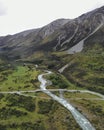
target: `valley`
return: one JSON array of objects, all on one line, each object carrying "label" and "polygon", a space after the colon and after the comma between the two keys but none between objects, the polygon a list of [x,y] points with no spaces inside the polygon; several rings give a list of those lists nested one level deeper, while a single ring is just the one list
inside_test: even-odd
[{"label": "valley", "polygon": [[[55,118],[54,127],[58,130],[59,128],[59,130],[64,128],[65,129],[72,128],[70,129],[74,130],[77,124],[77,129],[81,129],[75,121],[70,112],[66,109],[60,105],[54,100],[53,101],[50,97],[43,93],[45,90],[42,91],[39,86],[40,86],[40,84],[38,80],[38,75],[44,72],[42,71],[44,70],[40,70],[40,68],[34,67],[36,66],[32,64],[26,65],[22,64],[24,65],[20,65],[13,70],[12,69],[12,73],[8,73],[8,75],[6,80],[7,86],[3,89],[1,86],[0,95],[1,99],[0,103],[1,115],[0,128],[11,130],[16,128],[17,129],[31,129],[31,130],[36,127],[37,130],[44,129],[51,129],[45,123],[46,117],[47,119],[47,123],[49,123],[49,118],[54,114],[50,112],[53,111],[55,115],[53,116],[58,116],[63,119],[62,120],[58,119],[56,120]],[[65,87],[65,83],[67,87],[63,89],[62,87],[60,90],[60,86],[58,89],[58,84],[55,86],[52,78],[59,77],[59,74],[55,73],[57,74],[52,74],[45,78],[52,79],[53,84],[49,84],[47,87],[49,91],[60,97],[61,97],[61,95],[60,91],[61,91],[63,96],[62,97],[64,98],[74,106],[74,107],[88,118],[95,128],[102,129],[103,125],[103,123],[99,122],[98,124],[95,123],[100,117],[104,112],[104,107],[103,102],[104,104],[103,98],[96,94],[92,94],[83,89],[81,90],[76,86],[68,81],[62,76],[60,75],[61,80],[57,79],[57,84],[59,81],[59,83],[64,80],[64,85]],[[23,85],[17,77],[19,76],[17,75],[21,75],[22,83],[24,78],[26,81],[25,74],[26,76],[29,72],[30,76],[31,74],[30,79],[33,78],[32,80],[36,80],[34,82],[34,88],[32,87],[28,89],[28,88]],[[18,79],[21,86],[19,89],[18,86],[11,86],[10,88],[11,82],[15,82],[15,78],[16,79],[18,84]],[[66,118],[68,118],[65,125],[61,126],[60,124]],[[33,121],[38,120],[42,118],[41,123],[37,124],[37,121],[36,121],[34,125]],[[67,124],[68,122],[67,121],[72,117],[71,122],[73,122],[73,125],[69,124]],[[49,109],[55,104],[55,108],[51,108],[55,110],[54,111]],[[40,106],[39,105],[41,101],[44,105]],[[69,114],[65,116],[64,112],[70,113]],[[10,81],[11,78],[10,75],[13,76],[12,81]],[[10,72],[12,65],[11,66],[10,70],[7,69],[8,72]],[[59,116],[60,111],[63,114]],[[23,121],[19,122],[18,122],[21,118],[22,120]],[[5,118],[5,114],[9,116]],[[60,123],[58,127],[57,124],[58,126],[57,121]],[[6,72],[6,67],[4,71],[1,72]],[[56,112],[58,108],[58,112],[56,114]],[[102,122],[103,122],[103,116],[102,118]],[[5,120],[7,122],[2,122]],[[98,109],[98,112],[95,111]],[[21,74],[21,70],[22,68],[22,72]],[[95,116],[94,120],[93,116]],[[16,123],[14,122],[16,119]],[[25,124],[25,128],[24,126],[23,124]],[[27,82],[29,79],[28,77]],[[12,122],[9,124],[7,123]],[[31,67],[31,72],[30,70]],[[71,89],[73,88],[74,90]],[[42,113],[40,112],[43,111]]]},{"label": "valley", "polygon": [[[28,30],[17,34],[0,37],[0,130],[82,130],[103,130],[104,126],[104,6],[82,15],[77,18],[73,19],[60,19],[56,20],[41,28],[37,29]],[[53,72],[48,75],[43,73],[47,72]]]}]

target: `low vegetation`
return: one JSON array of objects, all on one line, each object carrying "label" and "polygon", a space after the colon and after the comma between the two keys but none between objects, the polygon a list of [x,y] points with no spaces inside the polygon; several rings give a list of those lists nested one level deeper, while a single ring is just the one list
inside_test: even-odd
[{"label": "low vegetation", "polygon": [[69,56],[67,56],[63,58],[63,62],[68,63],[69,63],[69,67],[65,69],[63,73],[71,83],[75,84],[77,87],[81,87],[82,88],[87,89],[98,92],[104,94],[104,62],[103,64],[104,58],[104,49],[98,44],[95,45],[91,48],[88,50],[84,50],[83,52],[72,55],[71,54],[69,59]]},{"label": "low vegetation", "polygon": [[84,113],[85,116],[90,119],[90,120],[94,126],[95,126],[96,130],[102,130],[104,126],[104,122],[103,124],[104,120],[104,101],[100,100],[95,101],[97,100],[93,100],[81,99],[83,100],[78,100],[76,103],[76,100],[71,101],[72,104],[77,107],[77,109],[81,111],[83,113]]},{"label": "low vegetation", "polygon": [[62,77],[61,75],[56,74],[52,74],[49,76],[49,80],[53,83],[51,84],[57,89],[63,89],[68,88],[69,85],[67,81],[66,83],[65,81]]},{"label": "low vegetation", "polygon": [[[29,96],[17,95],[19,94],[0,94],[0,129],[3,130],[57,130],[70,130],[68,129],[75,130],[81,130],[69,111],[67,110],[59,104],[51,99],[50,97],[41,92],[31,93],[27,92],[22,94],[27,95]],[[91,82],[87,82],[86,82],[85,78],[89,81],[89,79],[92,75],[92,80],[93,80],[93,74],[97,74],[95,75],[98,76],[98,70],[94,72],[94,69],[90,68],[88,64],[92,64],[93,60],[97,62],[96,58],[94,59],[86,55],[84,59],[82,54],[77,54],[76,59],[78,59],[74,61],[74,55],[69,58],[71,59],[67,59],[67,55],[63,54],[61,55],[61,51],[59,55],[60,55],[65,58],[62,62],[63,66],[66,59],[66,62],[71,61],[71,65],[66,69],[67,73],[63,73],[64,75],[57,73],[54,70],[54,73],[48,76],[46,76],[47,79],[52,81],[52,85],[51,85],[46,88],[63,89],[90,89],[94,90],[94,86],[89,87],[87,87],[91,85]],[[3,62],[1,62],[0,69],[0,91],[11,91],[30,90],[39,89],[40,82],[39,84],[37,77],[39,75],[41,68],[44,69],[43,65],[37,69],[33,64],[14,64],[16,65],[9,64],[3,65]],[[104,113],[104,105],[103,100],[92,100],[95,99],[99,99],[99,97],[94,95],[88,94],[84,94],[77,92],[74,93],[64,92],[63,95],[67,100],[71,102],[71,104],[83,114],[87,117],[97,130],[102,130],[103,126],[104,118],[103,119]],[[45,67],[56,70],[56,68],[60,66],[61,65],[55,66],[55,62],[56,61],[54,61],[52,66],[48,66],[51,65],[51,60],[49,64],[47,64],[47,62]],[[99,92],[100,92],[100,87],[103,88],[103,84],[102,86],[103,81],[100,82],[101,86],[99,84],[98,89],[95,85],[95,90]],[[58,96],[60,96],[60,92],[52,92],[54,93]],[[103,78],[103,71],[102,69],[100,77]],[[85,59],[91,62],[85,64]],[[95,83],[92,81],[92,85]],[[82,59],[81,63],[79,61]],[[99,65],[100,67],[100,62]],[[73,70],[75,69],[76,71]],[[66,79],[68,78],[69,80]]]},{"label": "low vegetation", "polygon": [[62,129],[66,130],[70,128],[70,129],[75,130],[76,127],[78,129],[76,130],[80,130],[79,126],[78,126],[70,113],[60,105],[58,104],[54,101],[50,99],[46,100],[46,99],[35,98],[27,97],[22,96],[13,94],[14,95],[6,95],[0,94],[0,130],[38,130],[64,130]]},{"label": "low vegetation", "polygon": [[26,65],[20,65],[14,66],[10,64],[7,65],[2,67],[1,65],[0,67],[0,71],[1,69],[0,76],[0,91],[8,91],[23,90],[32,90],[37,88],[39,84],[37,78],[37,77],[39,73],[39,71],[35,69],[35,65],[34,67],[30,65],[24,66]]}]

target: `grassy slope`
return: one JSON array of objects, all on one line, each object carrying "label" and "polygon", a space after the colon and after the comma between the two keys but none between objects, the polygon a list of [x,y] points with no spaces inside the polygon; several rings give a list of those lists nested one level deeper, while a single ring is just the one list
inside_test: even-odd
[{"label": "grassy slope", "polygon": [[77,53],[73,55],[67,56],[64,58],[62,58],[62,59],[64,63],[64,64],[69,63],[70,63],[69,67],[65,70],[63,74],[70,80],[68,81],[70,81],[80,87],[86,88],[87,89],[96,91],[101,93],[104,94],[104,48],[97,44],[94,47],[89,50],[85,51],[81,53]]},{"label": "grassy slope", "polygon": [[[0,95],[1,98],[0,103],[0,129],[5,130],[28,130],[54,130],[66,130],[69,128],[73,130],[78,129],[76,130],[80,130],[80,129],[74,120],[70,113],[61,106],[52,100],[48,99],[48,100],[38,98],[38,97],[34,99],[29,97],[25,97],[17,95]],[[31,108],[33,109],[30,109]]]},{"label": "grassy slope", "polygon": [[31,66],[17,66],[13,67],[13,66],[9,64],[9,65],[4,67],[4,69],[1,69],[0,76],[1,77],[0,82],[0,89],[1,91],[20,90],[32,90],[37,88],[38,84],[37,77],[39,73],[39,71],[34,68],[36,67],[32,68]]},{"label": "grassy slope", "polygon": [[102,130],[104,126],[104,122],[103,124],[104,120],[104,100],[97,100],[95,99],[100,99],[100,97],[86,93],[81,93],[77,92],[73,93],[65,92],[64,95],[65,98],[67,98],[67,100],[71,102],[71,104],[77,108],[82,114],[83,112],[85,116],[90,120],[97,130]]},{"label": "grassy slope", "polygon": [[[0,94],[0,129],[3,130],[51,130],[61,130],[65,129],[66,130],[69,128],[73,130],[77,127],[77,130],[81,130],[80,129],[73,118],[71,114],[61,106],[52,100],[46,95],[41,92],[38,92],[34,94],[28,93],[24,93],[31,96],[29,97],[22,96],[15,94]],[[41,70],[35,69],[34,65],[29,65],[31,64],[26,65],[22,65],[14,64],[16,65],[8,64],[3,64],[3,62],[1,62],[0,69],[0,91],[6,91],[25,90],[31,90],[38,89],[40,84],[37,79],[37,77]],[[35,97],[37,98],[32,98],[31,95],[37,96]]]},{"label": "grassy slope", "polygon": [[[35,99],[31,99],[29,97],[25,97],[22,103],[23,105],[22,106],[18,104],[17,100],[16,99],[16,104],[12,104],[10,107],[10,103],[9,98],[5,98],[9,95],[5,95],[0,101],[0,105],[1,115],[5,116],[8,113],[5,114],[6,110],[10,114],[11,111],[15,111],[13,112],[11,117],[9,114],[4,120],[1,116],[0,123],[0,128],[4,130],[15,130],[15,128],[18,130],[23,130],[27,129],[34,130],[36,126],[36,130],[45,130],[43,129],[50,130],[59,130],[63,129],[66,130],[69,128],[73,130],[80,129],[77,125],[68,111],[67,111],[62,107],[56,103],[54,103],[50,104],[56,108],[50,109],[49,113],[47,114],[48,109],[49,111],[50,106],[45,105],[52,101],[45,95],[40,92],[35,94],[38,97]],[[103,51],[101,51],[101,49],[99,54],[93,56],[95,49],[82,54],[81,53],[72,55],[67,55],[64,53],[52,53],[52,56],[47,55],[46,60],[41,63],[40,64],[45,67],[41,67],[43,68],[47,68],[53,69],[56,71],[61,67],[70,62],[70,66],[66,69],[64,74],[65,76],[58,74],[55,72],[51,78],[54,84],[53,84],[52,88],[56,88],[65,87],[71,89],[76,89],[80,88],[89,89],[90,85],[93,88],[94,83],[90,84],[89,80],[92,75],[92,79],[96,77],[95,76],[103,78],[103,61],[102,59],[104,55],[103,56]],[[40,72],[38,70],[34,69],[33,70],[34,66],[24,66],[19,65],[13,66],[9,65],[3,66],[1,64],[0,79],[0,86],[1,91],[20,90],[31,90],[36,89],[39,87],[39,83],[37,80],[37,76]],[[74,106],[75,106],[83,113],[87,116],[97,129],[102,130],[103,127],[103,123],[98,121],[98,118],[99,120],[101,114],[103,114],[104,107],[103,106],[103,101],[97,101],[95,106],[95,101],[85,100],[71,100]],[[31,102],[32,102],[35,107],[33,111],[31,111],[27,110],[26,104],[27,106],[30,99]],[[93,95],[82,95],[78,94],[77,97],[83,96],[81,97],[84,98],[88,96],[93,99]],[[69,97],[73,98],[77,95],[71,94],[69,96],[65,95],[66,98],[70,98]],[[100,113],[96,114],[96,109],[100,109],[99,108],[100,105],[102,110],[98,110],[99,112]],[[44,107],[45,112],[41,113],[41,107]],[[97,91],[99,91],[100,86],[103,90],[103,85],[99,86]],[[40,101],[42,101],[42,105],[38,105]],[[91,118],[94,117],[96,116],[95,121]],[[41,99],[40,96],[44,97],[46,98]],[[14,94],[11,98],[15,98]],[[30,81],[34,80],[35,79],[34,83]],[[96,89],[98,85],[99,84],[96,84]],[[46,104],[48,98],[49,102],[47,103]],[[30,95],[35,95],[33,94],[29,93]],[[3,109],[6,108],[5,112]],[[102,116],[102,120],[103,122],[103,118]],[[66,80],[69,79],[69,81]],[[60,62],[61,64],[58,63]],[[100,72],[100,77],[99,75]],[[97,126],[96,124],[97,121]]]}]

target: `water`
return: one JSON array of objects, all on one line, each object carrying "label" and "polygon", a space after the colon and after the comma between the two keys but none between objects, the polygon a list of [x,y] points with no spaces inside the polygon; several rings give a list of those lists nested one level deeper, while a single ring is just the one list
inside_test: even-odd
[{"label": "water", "polygon": [[87,119],[78,111],[68,102],[66,100],[55,95],[46,89],[47,83],[47,82],[43,77],[43,75],[46,75],[52,73],[50,71],[46,71],[49,73],[45,74],[42,74],[38,76],[38,79],[41,83],[40,87],[42,91],[51,97],[56,101],[62,105],[69,110],[72,114],[74,118],[79,125],[83,130],[95,130],[95,129]]}]

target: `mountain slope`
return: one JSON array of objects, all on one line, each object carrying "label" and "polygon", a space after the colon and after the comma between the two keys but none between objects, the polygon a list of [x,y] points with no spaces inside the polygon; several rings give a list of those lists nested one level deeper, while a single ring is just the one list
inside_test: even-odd
[{"label": "mountain slope", "polygon": [[84,14],[77,18],[73,19],[60,19],[53,22],[41,28],[26,31],[13,35],[9,35],[4,37],[0,37],[0,58],[8,60],[14,61],[16,60],[26,62],[30,62],[38,64],[44,66],[44,68],[52,69],[57,71],[57,70],[64,75],[73,83],[80,87],[85,87],[85,88],[97,91],[104,93],[104,38],[104,6],[102,7],[94,10],[85,14]]},{"label": "mountain slope", "polygon": [[[69,129],[73,130],[80,129],[70,113],[61,106],[52,100],[46,95],[41,92],[37,91],[32,91],[30,90],[35,90],[39,89],[40,84],[37,77],[41,73],[43,73],[43,70],[50,70],[54,73],[44,78],[46,78],[52,82],[52,85],[48,86],[47,85],[48,89],[59,89],[59,91],[52,91],[52,93],[63,98],[65,98],[88,119],[95,128],[101,130],[104,128],[104,100],[101,98],[99,96],[87,93],[83,93],[77,90],[83,89],[93,91],[104,94],[104,6],[94,10],[74,19],[59,19],[41,28],[29,30],[13,35],[9,35],[4,37],[0,37],[0,102],[0,129],[5,130],[19,129],[44,130],[65,130]],[[61,91],[61,89],[76,90],[75,92]],[[7,90],[7,93],[3,92]],[[14,91],[14,94],[10,93]],[[29,89],[31,92],[30,94]]]},{"label": "mountain slope", "polygon": [[[102,28],[104,28],[104,6],[93,11],[87,13],[75,19],[70,20],[66,19],[60,19],[53,22],[49,24],[42,28],[26,31],[16,34],[12,36],[1,37],[0,40],[0,48],[1,52],[6,53],[8,53],[8,56],[11,57],[13,56],[19,58],[23,58],[29,56],[35,52],[36,51],[41,51],[39,50],[46,51],[51,51],[64,50],[68,50],[68,53],[71,54],[73,53],[82,51],[83,47],[85,45],[84,43],[94,35]],[[102,39],[102,44],[104,40],[104,38],[99,39],[103,36],[97,37],[97,41],[98,40],[101,42],[100,40]],[[103,35],[103,29],[102,30],[102,34],[100,35]]]},{"label": "mountain slope", "polygon": [[69,21],[70,20],[64,19],[59,19],[55,21],[54,21],[46,26],[45,26],[42,28],[25,31],[14,35],[9,35],[5,37],[0,37],[0,48],[1,54],[5,55],[6,52],[6,57],[8,54],[8,57],[12,57],[19,58],[25,57],[31,55],[33,53],[34,53],[35,48],[40,45],[41,42],[44,38],[45,37],[49,36],[63,25]]}]

